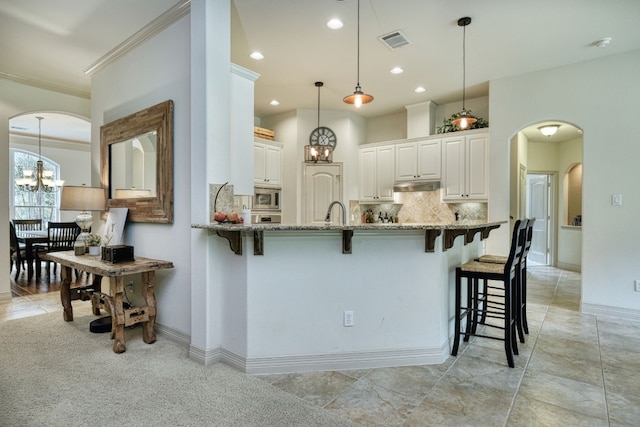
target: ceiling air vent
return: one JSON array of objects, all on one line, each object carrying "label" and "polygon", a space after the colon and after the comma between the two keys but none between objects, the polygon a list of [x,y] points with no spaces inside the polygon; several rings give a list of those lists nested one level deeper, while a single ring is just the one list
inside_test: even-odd
[{"label": "ceiling air vent", "polygon": [[398,30],[378,37],[379,40],[389,48],[393,50],[404,46],[410,44],[409,40],[406,37],[402,32]]}]

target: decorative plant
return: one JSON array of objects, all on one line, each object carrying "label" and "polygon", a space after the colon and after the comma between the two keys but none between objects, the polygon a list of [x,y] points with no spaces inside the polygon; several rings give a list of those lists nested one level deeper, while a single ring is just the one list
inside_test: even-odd
[{"label": "decorative plant", "polygon": [[100,246],[102,242],[102,238],[100,235],[96,234],[90,233],[87,238],[86,241],[88,246]]},{"label": "decorative plant", "polygon": [[[459,129],[451,122],[460,116],[461,112],[457,112],[459,113],[454,113],[451,117],[443,121],[443,126],[437,128],[437,133],[440,134],[459,131]],[[464,130],[473,129],[485,128],[489,126],[489,122],[481,118],[477,118],[477,121],[469,126],[469,128]],[[471,110],[467,110],[469,114],[471,114]]]}]

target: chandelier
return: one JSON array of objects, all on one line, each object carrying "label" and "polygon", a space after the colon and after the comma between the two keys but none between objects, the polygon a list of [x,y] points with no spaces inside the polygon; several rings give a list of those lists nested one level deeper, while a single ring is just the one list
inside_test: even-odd
[{"label": "chandelier", "polygon": [[39,159],[36,163],[35,169],[22,169],[23,177],[15,180],[16,187],[20,190],[25,191],[37,192],[41,191],[46,192],[51,192],[57,190],[64,185],[64,180],[54,180],[54,171],[44,169],[44,164],[42,160],[41,149],[41,122],[44,117],[36,116],[39,122],[39,136],[38,134]]}]

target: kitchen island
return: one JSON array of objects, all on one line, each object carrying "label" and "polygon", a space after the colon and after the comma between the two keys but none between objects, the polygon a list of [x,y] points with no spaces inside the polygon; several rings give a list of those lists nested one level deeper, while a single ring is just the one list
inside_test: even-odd
[{"label": "kitchen island", "polygon": [[[460,222],[439,224],[269,225],[195,224],[191,228],[205,230],[214,237],[208,241],[216,247],[216,259],[211,260],[211,274],[221,274],[224,288],[221,315],[224,319],[222,353],[225,361],[248,373],[269,373],[340,369],[363,369],[377,367],[442,363],[448,357],[453,328],[454,275],[456,266],[482,254],[482,241],[495,228],[507,222]],[[225,266],[215,272],[216,266]]]}]

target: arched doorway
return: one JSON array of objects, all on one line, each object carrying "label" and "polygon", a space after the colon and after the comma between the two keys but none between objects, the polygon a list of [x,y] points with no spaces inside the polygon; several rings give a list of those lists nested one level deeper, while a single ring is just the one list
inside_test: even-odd
[{"label": "arched doorway", "polygon": [[[569,123],[561,121],[545,121],[532,124],[520,130],[512,141],[511,183],[512,187],[511,217],[535,216],[537,220],[534,230],[534,236],[530,258],[533,263],[555,266],[567,270],[580,271],[582,254],[582,199],[581,195],[583,134],[581,129]],[[551,135],[544,135],[540,129],[547,125],[557,125],[556,132]]]},{"label": "arched doorway", "polygon": [[[55,177],[64,181],[68,185],[91,184],[91,124],[88,119],[63,112],[37,111],[17,115],[9,119],[9,142],[10,156],[9,167],[14,167],[13,157],[16,153],[21,152],[31,153],[49,160],[58,166],[60,174]],[[15,186],[13,180],[9,184],[9,200],[10,212],[14,212],[13,205],[15,198]],[[73,213],[64,212],[62,220],[73,220]],[[41,147],[39,147],[39,131],[41,131]],[[37,117],[42,117],[41,124]]]}]

